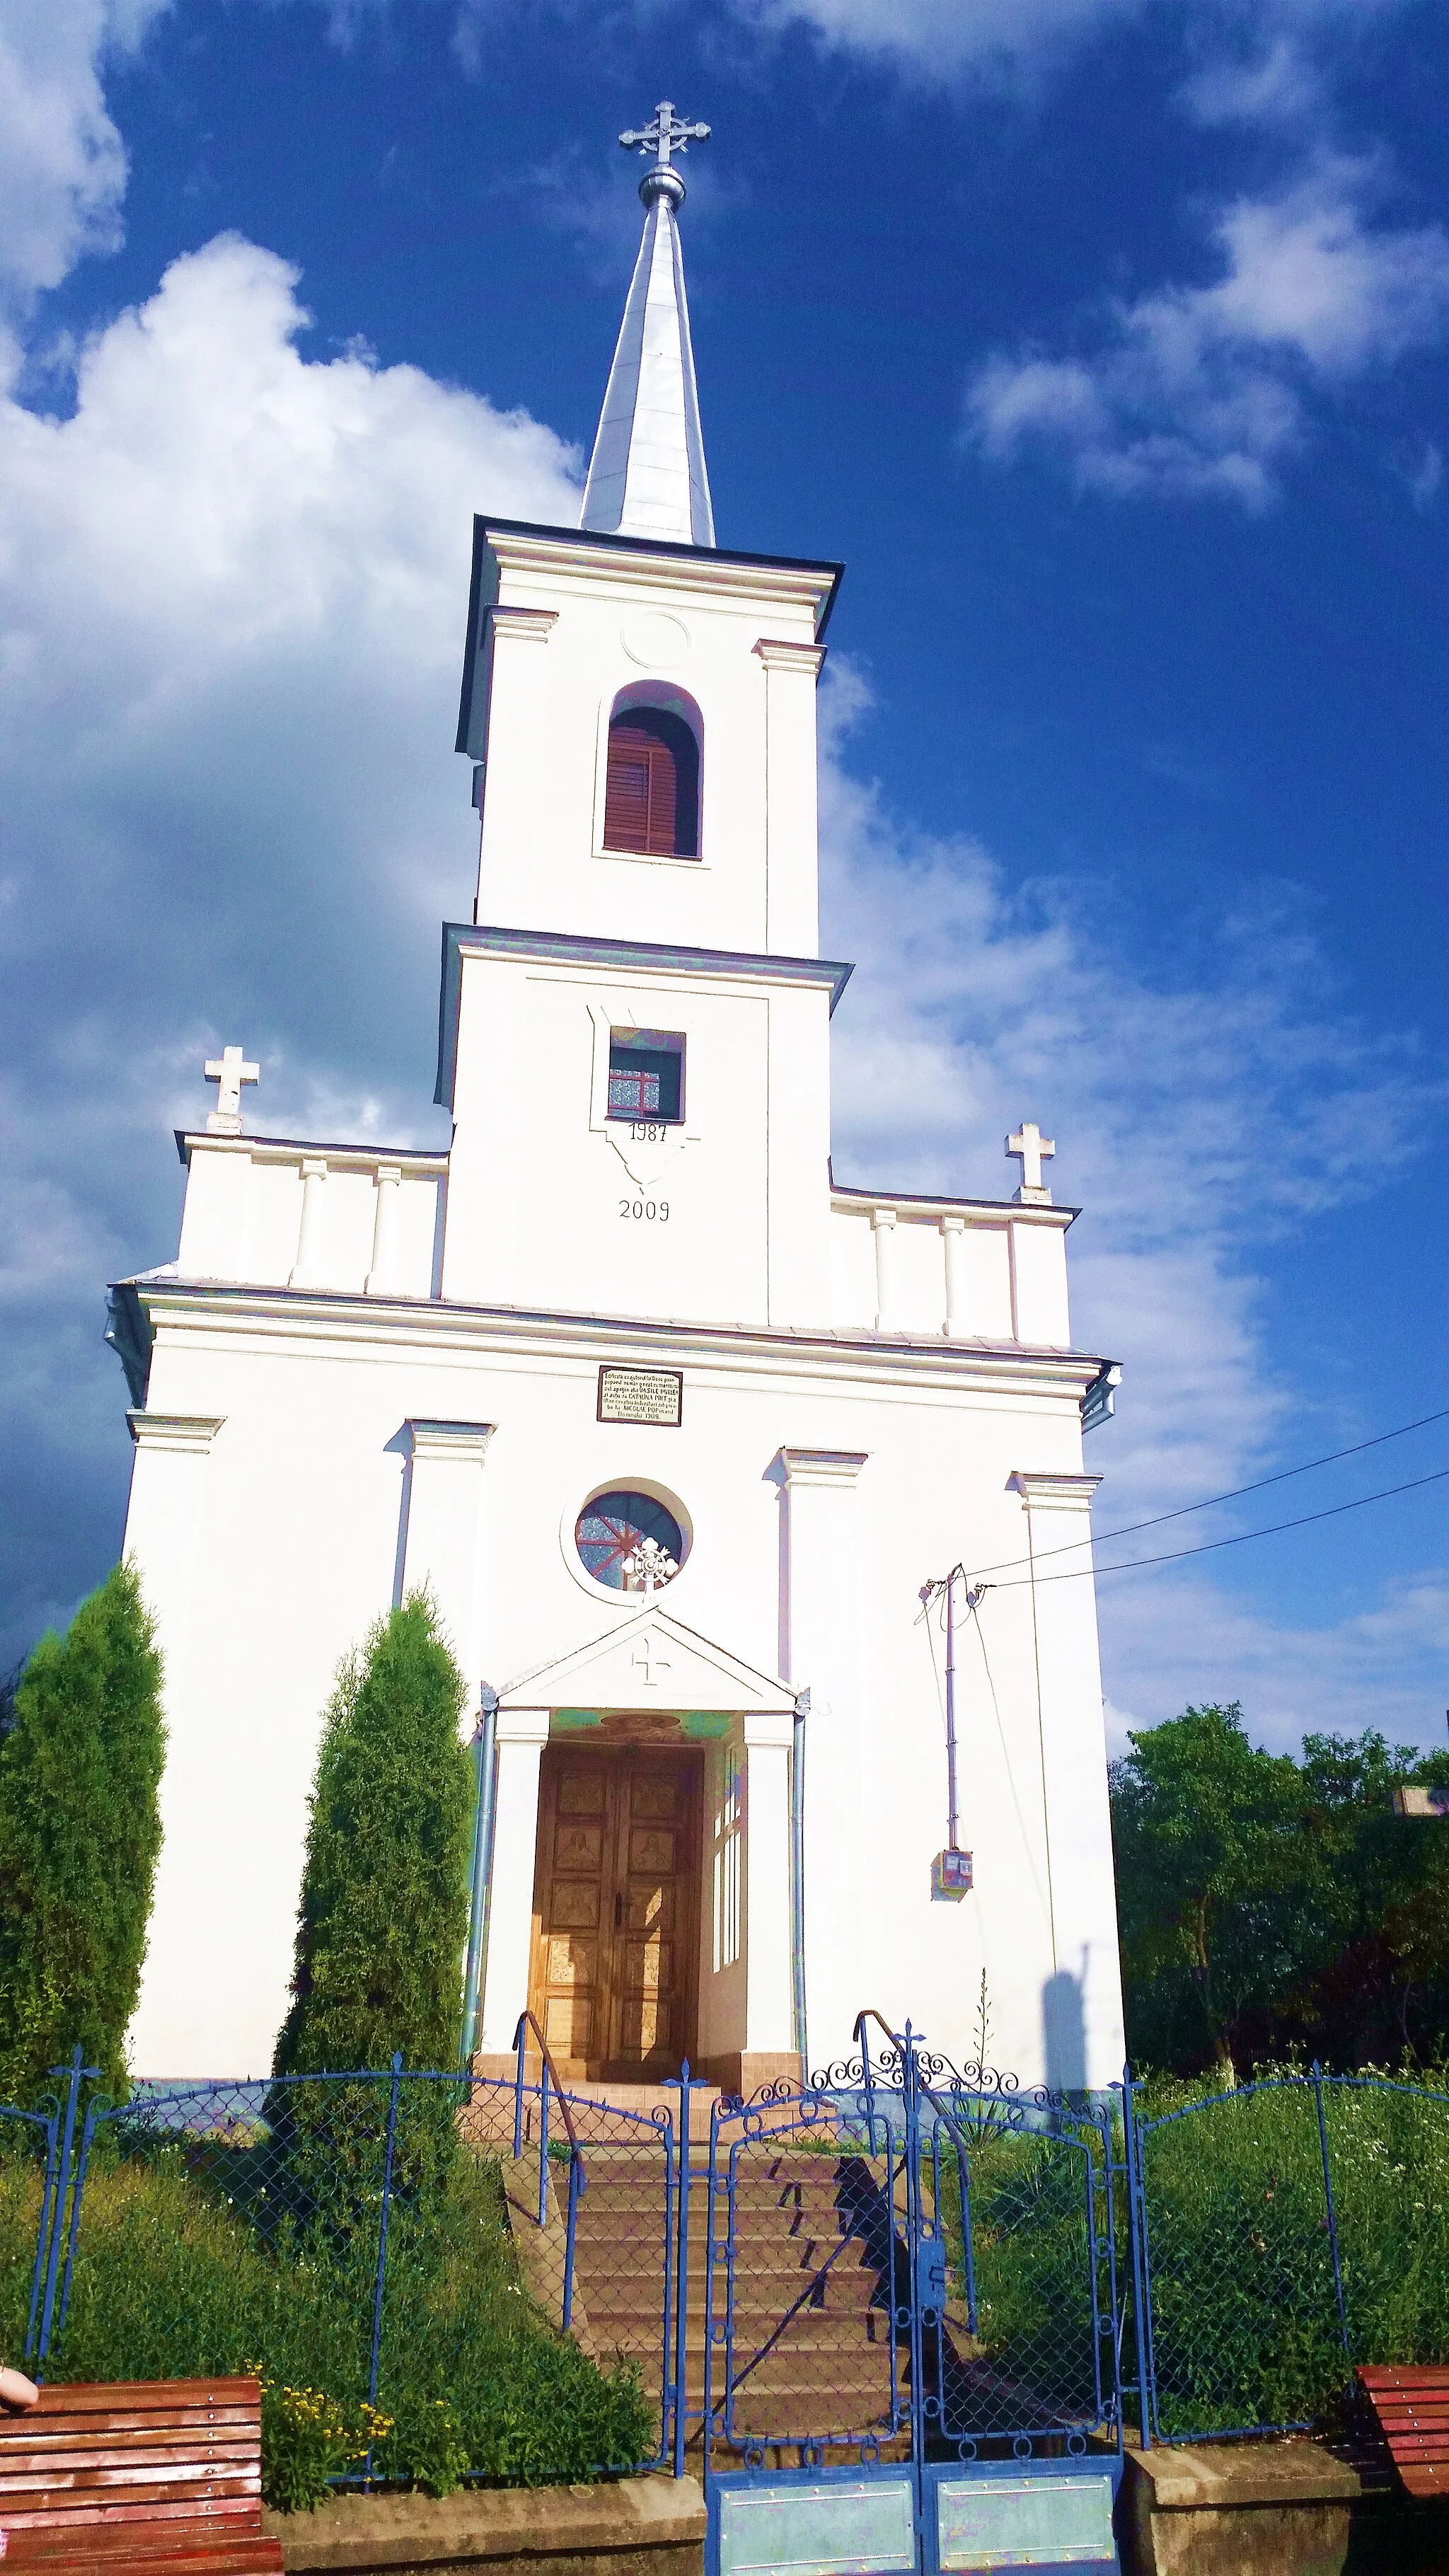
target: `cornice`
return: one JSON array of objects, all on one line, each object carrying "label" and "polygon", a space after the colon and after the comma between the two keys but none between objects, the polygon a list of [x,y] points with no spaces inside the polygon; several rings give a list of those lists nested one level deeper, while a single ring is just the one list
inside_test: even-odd
[{"label": "cornice", "polygon": [[1040,1506],[1088,1510],[1102,1479],[1099,1475],[1016,1471],[1008,1480],[1008,1489],[1018,1493],[1029,1508]]},{"label": "cornice", "polygon": [[141,1279],[129,1282],[152,1322],[177,1327],[193,1321],[315,1341],[405,1345],[465,1352],[488,1340],[515,1351],[569,1349],[590,1360],[637,1349],[709,1360],[755,1361],[764,1369],[788,1369],[794,1360],[837,1362],[838,1370],[895,1382],[999,1381],[1003,1392],[1034,1391],[1079,1399],[1103,1366],[1097,1356],[1041,1346],[816,1328],[715,1325],[679,1319],[597,1316],[557,1311],[372,1296],[330,1290],[249,1287],[220,1282]]},{"label": "cornice", "polygon": [[143,1407],[127,1410],[126,1420],[135,1446],[186,1454],[203,1455],[208,1452],[216,1433],[223,1425],[225,1417],[169,1415],[150,1412]]},{"label": "cornice", "polygon": [[409,1417],[406,1422],[412,1458],[417,1461],[429,1458],[455,1460],[481,1465],[496,1427],[492,1423],[431,1418]]},{"label": "cornice", "polygon": [[304,1157],[325,1159],[330,1169],[376,1170],[379,1166],[398,1166],[414,1177],[447,1177],[448,1157],[447,1151],[272,1137],[248,1134],[219,1135],[213,1132],[176,1130],[175,1135],[179,1158],[188,1165],[193,1149],[240,1155],[253,1162],[289,1163]]},{"label": "cornice", "polygon": [[558,620],[558,611],[494,604],[487,612],[489,630],[494,639],[510,637],[523,642],[547,643]]},{"label": "cornice", "polygon": [[831,1205],[843,1213],[916,1212],[944,1217],[984,1213],[1005,1223],[1033,1223],[1065,1232],[1082,1211],[1074,1207],[1054,1205],[1025,1205],[1014,1198],[1006,1201],[961,1197],[949,1197],[901,1191],[861,1189],[831,1182]]},{"label": "cornice", "polygon": [[483,924],[445,923],[443,927],[436,1104],[451,1106],[455,1070],[462,961],[467,956],[544,961],[619,975],[633,972],[828,988],[832,1014],[854,969],[839,961],[761,952],[740,952]]},{"label": "cornice", "polygon": [[811,645],[790,640],[761,637],[752,648],[766,669],[776,668],[803,673],[817,679],[826,659],[826,649],[819,644]]},{"label": "cornice", "polygon": [[785,1482],[788,1487],[819,1487],[852,1489],[869,1458],[869,1453],[810,1450],[784,1446],[779,1453],[785,1472]]},{"label": "cornice", "polygon": [[615,583],[632,562],[655,585],[662,579],[696,590],[762,591],[832,603],[845,567],[837,561],[780,557],[602,532],[555,528],[539,523],[513,522],[479,515],[474,530],[505,571],[563,566]]}]

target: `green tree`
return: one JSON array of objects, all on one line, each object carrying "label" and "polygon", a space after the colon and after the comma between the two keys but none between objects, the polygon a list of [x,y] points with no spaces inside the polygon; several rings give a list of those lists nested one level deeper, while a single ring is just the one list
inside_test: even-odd
[{"label": "green tree", "polygon": [[[296,1943],[292,2007],[277,2043],[275,2073],[294,2077],[388,2067],[395,2052],[413,2070],[451,2069],[457,2065],[474,1794],[474,1769],[458,1733],[464,1686],[425,1595],[415,1595],[374,1626],[361,1653],[343,1659],[326,1715],[312,1798]],[[377,2081],[292,2084],[274,2086],[268,2113],[280,2162],[283,2219],[300,2251],[319,2238],[361,2298],[370,2288],[388,2156],[389,2089]],[[443,2242],[438,2224],[456,2164],[458,2086],[418,2081],[402,2086],[392,2140],[393,2310],[399,2309],[398,2260],[435,2267]]]},{"label": "green tree", "polygon": [[1131,2044],[1136,2052],[1160,2062],[1207,2057],[1227,2082],[1233,2079],[1232,2027],[1250,2002],[1290,1985],[1300,1969],[1298,1939],[1304,1903],[1319,1867],[1317,1846],[1305,1834],[1304,1779],[1291,1756],[1271,1756],[1248,1743],[1239,1705],[1191,1707],[1173,1720],[1130,1736],[1131,1754],[1113,1768],[1113,1822]]},{"label": "green tree", "polygon": [[134,1570],[123,1564],[78,1609],[64,1638],[49,1632],[38,1643],[12,1691],[0,1751],[0,2099],[27,2103],[46,2088],[50,2069],[67,2060],[77,2041],[113,2091],[125,2085],[123,2042],[137,1999],[161,1835],[158,1792],[166,1751],[160,1700],[162,1665]]},{"label": "green tree", "polygon": [[344,1659],[326,1715],[311,1805],[292,1984],[293,2004],[279,2038],[274,2068],[280,2074],[386,2066],[396,2051],[414,2068],[450,2067],[457,2062],[474,1796],[474,1768],[458,1732],[465,1688],[426,1596],[418,1594],[375,1625],[361,1655]]}]

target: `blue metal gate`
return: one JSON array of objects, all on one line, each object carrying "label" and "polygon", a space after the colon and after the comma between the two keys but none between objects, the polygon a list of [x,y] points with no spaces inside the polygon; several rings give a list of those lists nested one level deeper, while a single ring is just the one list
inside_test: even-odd
[{"label": "blue metal gate", "polygon": [[703,2384],[697,2435],[710,2501],[710,2566],[721,2576],[757,2570],[936,2571],[993,2567],[1116,2569],[1112,2517],[1122,2458],[1118,2234],[1127,2214],[1121,2126],[1112,2111],[958,2072],[913,2034],[861,2015],[857,2057],[802,2088],[769,2087],[759,2099],[716,2105],[709,2142]]}]

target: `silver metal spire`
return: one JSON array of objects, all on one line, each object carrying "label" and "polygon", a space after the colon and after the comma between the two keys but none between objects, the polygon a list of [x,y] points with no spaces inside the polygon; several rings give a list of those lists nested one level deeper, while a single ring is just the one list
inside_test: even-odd
[{"label": "silver metal spire", "polygon": [[581,515],[581,528],[712,547],[715,542],[676,214],[687,192],[672,156],[709,135],[709,126],[677,118],[672,102],[662,101],[649,125],[620,135],[621,146],[655,156],[638,189],[646,210],[643,238],[623,317],[588,474]]}]

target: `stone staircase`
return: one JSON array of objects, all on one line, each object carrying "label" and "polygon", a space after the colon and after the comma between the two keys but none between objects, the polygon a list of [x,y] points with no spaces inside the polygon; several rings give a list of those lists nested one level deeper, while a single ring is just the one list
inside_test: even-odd
[{"label": "stone staircase", "polygon": [[[728,2272],[722,2261],[715,2266],[713,2402],[719,2414],[730,2378],[728,2426],[734,2442],[764,2441],[768,2455],[814,2441],[875,2439],[890,2457],[892,2380],[905,2369],[889,2319],[889,2230],[873,2168],[828,2146],[781,2143],[748,2145],[738,2160],[734,2213],[734,2301],[730,2342],[723,2335]],[[651,2392],[660,2384],[664,2293],[663,2193],[660,2160],[633,2149],[594,2145],[584,2148],[587,2188],[579,2205],[575,2252],[575,2334],[598,2360],[635,2359]],[[690,2158],[691,2221],[685,2313],[686,2393],[690,2410],[704,2406],[709,2161],[695,2141]],[[718,2205],[715,2232],[723,2237],[727,2211]],[[697,2453],[701,2437],[698,2419],[691,2427],[691,2448]]]}]

